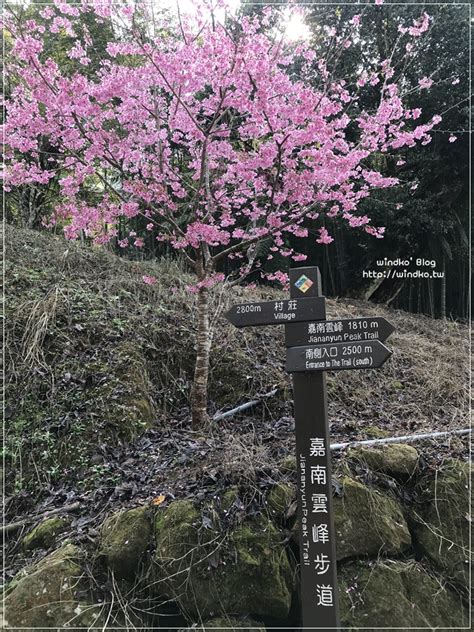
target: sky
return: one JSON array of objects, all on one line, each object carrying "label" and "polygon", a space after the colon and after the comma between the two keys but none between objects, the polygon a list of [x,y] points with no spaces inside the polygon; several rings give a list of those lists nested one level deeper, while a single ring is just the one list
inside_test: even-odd
[{"label": "sky", "polygon": [[[285,34],[287,39],[293,41],[310,37],[310,29],[305,25],[303,17],[293,9],[288,6],[283,13],[283,23],[285,26]],[[191,15],[196,12],[196,4],[195,0],[154,0],[154,3],[157,8],[163,7],[172,11],[176,9],[178,2],[181,14],[187,13]],[[224,0],[226,5],[227,9],[233,12],[237,11],[241,3],[241,0]],[[216,16],[224,18],[224,9],[216,9]],[[29,4],[30,0],[23,0],[25,4]],[[131,0],[134,2],[137,0]]]},{"label": "sky", "polygon": [[[310,30],[305,24],[302,16],[296,12],[291,7],[287,7],[283,13],[283,24],[285,24],[285,33],[288,40],[295,41],[299,39],[310,37]],[[181,13],[187,13],[194,14],[196,7],[194,0],[179,0],[179,6]],[[157,6],[162,6],[172,10],[176,8],[177,4],[176,0],[157,0]],[[240,0],[225,0],[228,10],[235,12],[241,4]],[[219,17],[224,17],[224,9],[217,9],[216,13]],[[218,15],[222,12],[222,16]]]}]

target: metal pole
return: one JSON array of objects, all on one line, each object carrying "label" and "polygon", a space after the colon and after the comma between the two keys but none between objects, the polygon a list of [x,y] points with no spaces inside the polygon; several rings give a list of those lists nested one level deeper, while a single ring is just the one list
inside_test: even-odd
[{"label": "metal pole", "polygon": [[441,431],[412,435],[408,435],[378,439],[364,440],[349,442],[331,444],[329,449],[334,450],[344,449],[348,447],[367,446],[398,443],[403,442],[410,442],[452,435],[465,435],[473,432],[473,428],[469,428],[465,429],[461,429],[448,431]]},{"label": "metal pole", "polygon": [[[293,373],[294,409],[298,482],[298,510],[300,529],[300,564],[302,619],[304,628],[315,628],[321,630],[340,629],[334,521],[332,509],[332,491],[329,434],[327,410],[326,376],[324,371],[309,373]],[[290,270],[290,298],[310,298],[322,296],[321,276],[318,267],[304,267]],[[286,333],[302,325],[296,323],[285,325]]]}]

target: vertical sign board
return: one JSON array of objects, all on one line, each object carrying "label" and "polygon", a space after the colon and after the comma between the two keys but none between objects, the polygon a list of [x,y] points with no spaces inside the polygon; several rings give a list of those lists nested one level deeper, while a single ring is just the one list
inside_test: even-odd
[{"label": "vertical sign board", "polygon": [[383,342],[395,329],[382,317],[326,320],[325,301],[322,291],[320,274],[317,267],[290,269],[290,300],[250,303],[233,306],[226,314],[226,318],[237,327],[284,324],[287,350],[287,371],[293,373],[294,405],[298,482],[298,507],[300,527],[300,548],[301,594],[303,627],[327,630],[340,628],[334,521],[332,510],[332,488],[325,370],[366,369],[380,367],[391,354]]},{"label": "vertical sign board", "polygon": [[[298,512],[300,527],[300,568],[303,627],[330,629],[340,628],[334,523],[332,508],[332,489],[325,371],[293,373],[294,410],[297,460]],[[321,277],[318,267],[290,269],[290,298],[314,298],[322,296]],[[285,324],[286,337],[292,337],[295,327],[301,329],[300,325]]]}]

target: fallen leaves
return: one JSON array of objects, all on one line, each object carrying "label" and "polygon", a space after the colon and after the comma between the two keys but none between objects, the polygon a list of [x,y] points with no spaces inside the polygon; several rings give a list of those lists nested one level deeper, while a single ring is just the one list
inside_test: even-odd
[{"label": "fallen leaves", "polygon": [[164,495],[160,495],[151,500],[151,504],[155,506],[159,506],[160,505],[166,500],[166,496]]}]

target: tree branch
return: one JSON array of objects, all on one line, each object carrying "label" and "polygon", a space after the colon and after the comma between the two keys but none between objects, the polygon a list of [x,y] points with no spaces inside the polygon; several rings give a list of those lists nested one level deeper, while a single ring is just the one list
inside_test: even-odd
[{"label": "tree branch", "polygon": [[265,235],[261,235],[244,241],[234,245],[214,255],[213,260],[214,264],[218,261],[232,253],[237,252],[256,242],[273,236],[290,225],[304,218],[307,214],[313,210],[314,204],[306,208],[299,214],[291,218],[278,227],[268,231]]}]

